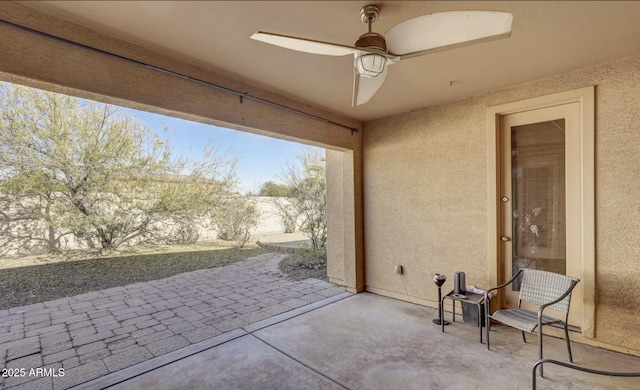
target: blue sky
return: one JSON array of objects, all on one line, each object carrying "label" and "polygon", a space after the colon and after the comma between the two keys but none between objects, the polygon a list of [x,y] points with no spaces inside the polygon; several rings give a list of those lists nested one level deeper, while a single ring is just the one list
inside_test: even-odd
[{"label": "blue sky", "polygon": [[[237,173],[240,182],[240,189],[241,193],[256,192],[265,181],[281,182],[278,177],[287,161],[295,162],[298,155],[311,146],[209,125],[141,111],[122,109],[134,114],[138,118],[145,123],[162,138],[169,138],[175,155],[190,155],[196,158],[201,155],[204,146],[209,142],[213,145],[218,147],[221,153],[227,152],[238,158]],[[165,134],[164,127],[168,127],[169,132]]]}]

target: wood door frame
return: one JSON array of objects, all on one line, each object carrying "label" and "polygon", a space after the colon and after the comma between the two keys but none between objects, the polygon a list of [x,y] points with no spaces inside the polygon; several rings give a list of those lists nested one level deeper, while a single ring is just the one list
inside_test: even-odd
[{"label": "wood door frame", "polygon": [[[488,245],[487,249],[488,281],[490,286],[496,286],[505,282],[503,275],[500,252],[500,169],[501,165],[500,154],[500,117],[504,115],[534,110],[576,102],[580,104],[580,152],[581,174],[580,181],[581,193],[580,216],[582,229],[579,235],[581,243],[581,253],[577,254],[582,260],[582,273],[580,277],[583,290],[582,335],[587,338],[595,338],[595,194],[594,181],[595,157],[594,153],[595,145],[594,139],[595,127],[595,86],[548,95],[490,107],[487,110],[487,164],[488,184],[487,201]],[[501,307],[502,303],[498,297],[497,307]]]}]

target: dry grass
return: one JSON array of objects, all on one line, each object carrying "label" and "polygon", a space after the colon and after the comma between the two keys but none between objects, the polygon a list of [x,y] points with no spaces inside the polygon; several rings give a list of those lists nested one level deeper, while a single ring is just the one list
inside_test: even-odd
[{"label": "dry grass", "polygon": [[106,251],[79,250],[46,255],[23,257],[5,257],[0,260],[0,309],[6,309],[85,293],[118,286],[170,277],[182,273],[227,265],[259,254],[271,252],[253,245],[240,249],[221,242],[207,242],[190,245],[135,247]]},{"label": "dry grass", "polygon": [[[92,259],[103,258],[122,257],[136,255],[155,254],[220,250],[233,248],[233,244],[229,242],[221,240],[213,240],[198,242],[193,244],[171,245],[152,245],[124,246],[112,249],[82,249],[70,250],[27,256],[2,256],[0,259],[0,269],[22,267],[36,265]],[[257,246],[249,244],[247,248],[254,248]]]}]

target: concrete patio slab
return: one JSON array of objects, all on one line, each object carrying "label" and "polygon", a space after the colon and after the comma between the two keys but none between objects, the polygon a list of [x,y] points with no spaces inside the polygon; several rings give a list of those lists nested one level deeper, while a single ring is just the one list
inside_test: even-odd
[{"label": "concrete patio slab", "polygon": [[[478,341],[477,327],[461,322],[450,324],[444,333],[431,322],[436,310],[367,293],[361,293],[245,335],[240,338],[159,368],[121,383],[112,389],[152,388],[156,390],[190,388],[251,389],[289,388],[402,389],[531,389],[531,367],[536,360],[537,350],[535,342],[524,344],[518,331],[500,326],[492,327],[492,351]],[[545,367],[545,379],[539,379],[538,389],[638,389],[640,379],[600,377],[551,366]],[[640,371],[640,358],[573,343],[575,363],[586,366],[619,371]],[[547,337],[545,341],[546,357],[566,360],[564,340]]]},{"label": "concrete patio slab", "polygon": [[[197,357],[197,364],[191,359],[185,359],[174,363],[163,369],[161,383],[170,377],[170,386],[165,388],[198,390],[221,389],[275,389],[282,390],[289,389],[293,390],[306,389],[344,389],[337,384],[272,348],[251,335],[247,335],[200,353]],[[143,389],[158,389],[158,377],[151,375],[143,375],[110,388],[114,390]]]},{"label": "concrete patio slab", "polygon": [[297,232],[293,233],[289,233],[265,235],[258,238],[257,244],[261,247],[273,249],[283,252],[294,252],[301,248],[310,248],[311,244],[311,240],[303,232]]}]

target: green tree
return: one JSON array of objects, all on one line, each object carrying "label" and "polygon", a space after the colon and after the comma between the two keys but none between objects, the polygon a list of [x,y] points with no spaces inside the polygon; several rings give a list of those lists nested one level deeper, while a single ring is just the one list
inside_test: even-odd
[{"label": "green tree", "polygon": [[0,195],[0,243],[4,248],[25,249],[39,245],[49,250],[60,248],[64,239],[72,235],[86,241],[89,246],[113,247],[126,243],[171,241],[186,227],[191,227],[214,208],[219,199],[231,192],[236,184],[235,161],[211,148],[205,149],[205,158],[198,162],[172,158],[170,144],[153,133],[144,123],[112,106],[30,88],[2,83],[0,87]]},{"label": "green tree", "polygon": [[325,159],[323,154],[314,149],[308,149],[298,157],[297,163],[288,162],[281,176],[286,185],[292,189],[287,205],[290,215],[294,215],[300,229],[310,238],[313,249],[325,248],[327,236],[326,215],[326,196]]},{"label": "green tree", "polygon": [[292,190],[289,186],[282,184],[276,183],[272,181],[266,181],[261,187],[258,194],[259,196],[270,197],[287,197],[291,196]]},{"label": "green tree", "polygon": [[[0,253],[13,252],[21,254],[39,252],[53,251],[59,248],[64,248],[67,241],[72,235],[71,231],[62,229],[62,223],[57,219],[60,212],[58,205],[59,193],[41,186],[35,191],[30,188],[38,187],[38,172],[23,172],[10,181],[0,183]],[[25,189],[31,193],[28,199],[24,197]]]}]

